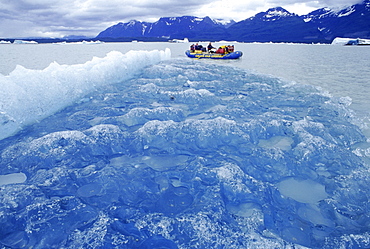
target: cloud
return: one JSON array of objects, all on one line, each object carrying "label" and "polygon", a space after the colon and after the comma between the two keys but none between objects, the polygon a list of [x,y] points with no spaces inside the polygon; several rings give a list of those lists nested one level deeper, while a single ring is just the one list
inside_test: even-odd
[{"label": "cloud", "polygon": [[313,0],[266,0],[265,3],[270,3],[279,5],[282,5],[303,4],[310,6],[330,7],[341,6],[346,5],[346,6],[362,2],[361,0]]},{"label": "cloud", "polygon": [[182,0],[139,0],[133,1],[121,0],[17,0],[1,0],[0,5],[0,37],[53,36],[58,37],[66,35],[80,35],[95,36],[104,29],[119,22],[126,22],[133,19],[137,20],[154,22],[161,17],[165,17],[191,15],[202,17],[207,16],[214,18],[233,19],[239,21],[247,18],[259,12],[268,10],[268,8],[280,6],[285,8],[289,11],[297,13],[291,10],[307,11],[323,7],[346,6],[360,2],[357,0],[323,0],[319,1],[305,0],[246,0],[242,1],[236,0],[190,0],[186,1]]},{"label": "cloud", "polygon": [[348,6],[362,2],[362,0],[268,0],[264,2],[274,5],[279,6],[289,6],[298,5],[305,6],[316,9],[326,7],[332,8]]},{"label": "cloud", "polygon": [[[137,5],[132,6],[132,2],[126,1],[78,0],[66,0],[62,1],[56,0],[2,0],[0,4],[0,36],[4,37],[19,36],[28,36],[32,31],[36,35],[42,35],[43,31],[48,34],[55,33],[55,35],[70,34],[79,34],[84,33],[87,35],[95,35],[103,29],[112,24],[122,20],[142,18],[156,18],[154,13],[163,14],[168,14],[165,8],[169,4],[163,1],[154,3],[142,1],[138,1]],[[185,3],[179,1],[179,7]]]}]

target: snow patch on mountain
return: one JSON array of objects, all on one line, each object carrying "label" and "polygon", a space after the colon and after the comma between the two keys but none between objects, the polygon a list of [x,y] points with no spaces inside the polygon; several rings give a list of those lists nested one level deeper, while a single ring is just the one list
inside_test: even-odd
[{"label": "snow patch on mountain", "polygon": [[275,9],[270,11],[269,11],[267,15],[265,16],[266,18],[277,17],[283,17],[292,15],[288,12],[280,9]]},{"label": "snow patch on mountain", "polygon": [[221,25],[228,26],[233,25],[231,24],[235,23],[235,21],[231,19],[230,20],[220,19],[212,19],[214,23]]},{"label": "snow patch on mountain", "polygon": [[355,12],[355,8],[356,7],[352,6],[348,8],[347,8],[345,12],[344,13],[340,13],[339,12],[338,17],[342,17],[347,16]]},{"label": "snow patch on mountain", "polygon": [[283,8],[281,7],[277,7],[275,8],[271,8],[265,12],[261,12],[255,16],[259,16],[263,21],[274,21],[278,20],[282,18],[293,16],[296,15],[289,12]]}]

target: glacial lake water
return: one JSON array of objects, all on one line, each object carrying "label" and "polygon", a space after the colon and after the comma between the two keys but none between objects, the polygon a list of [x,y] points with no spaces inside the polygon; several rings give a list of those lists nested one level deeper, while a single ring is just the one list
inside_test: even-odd
[{"label": "glacial lake water", "polygon": [[[370,59],[370,46],[350,46],[330,45],[251,43],[235,43],[236,49],[243,52],[243,59],[232,61],[204,61],[208,63],[213,63],[238,67],[255,72],[266,74],[303,84],[308,84],[320,87],[334,95],[344,97],[349,96],[352,100],[352,108],[357,111],[363,116],[370,114]],[[48,66],[52,62],[56,61],[60,64],[79,64],[91,60],[94,56],[103,57],[110,51],[118,51],[125,53],[131,50],[163,50],[167,47],[171,49],[172,58],[185,58],[184,52],[192,44],[184,43],[162,43],[152,42],[146,43],[138,42],[136,43],[106,43],[93,45],[73,44],[66,45],[46,44],[18,44],[14,45],[0,44],[0,54],[2,59],[0,63],[0,73],[5,75],[11,72],[18,64],[30,69],[42,69]],[[215,43],[214,46],[223,45],[228,43]],[[207,45],[207,41],[199,44]]]}]

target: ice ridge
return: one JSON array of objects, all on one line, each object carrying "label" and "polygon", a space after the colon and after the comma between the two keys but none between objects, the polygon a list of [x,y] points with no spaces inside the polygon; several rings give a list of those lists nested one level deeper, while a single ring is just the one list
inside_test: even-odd
[{"label": "ice ridge", "polygon": [[0,140],[15,133],[25,126],[41,120],[46,117],[82,98],[86,94],[105,84],[111,84],[123,82],[137,74],[144,67],[157,63],[162,60],[170,58],[170,49],[164,51],[131,51],[125,54],[115,51],[110,52],[103,58],[94,57],[91,61],[78,65],[59,65],[56,61],[43,70],[30,70],[18,65],[15,70],[7,76],[0,75],[0,85],[2,90],[0,93]]}]

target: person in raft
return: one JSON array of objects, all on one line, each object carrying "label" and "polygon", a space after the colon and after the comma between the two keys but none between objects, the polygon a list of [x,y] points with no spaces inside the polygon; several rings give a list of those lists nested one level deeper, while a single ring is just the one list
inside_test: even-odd
[{"label": "person in raft", "polygon": [[190,51],[193,52],[195,51],[195,45],[193,43],[190,47]]},{"label": "person in raft", "polygon": [[228,45],[227,47],[228,49],[229,54],[230,53],[234,52],[234,45]]},{"label": "person in raft", "polygon": [[202,50],[203,46],[198,44],[197,42],[195,45],[193,43],[190,47],[191,52],[195,52],[197,50]]},{"label": "person in raft", "polygon": [[211,42],[210,41],[207,47],[208,52],[210,53],[214,53],[214,49],[216,49],[216,48],[212,46]]},{"label": "person in raft", "polygon": [[196,42],[195,49],[196,50],[202,50],[203,46],[197,43]]}]

